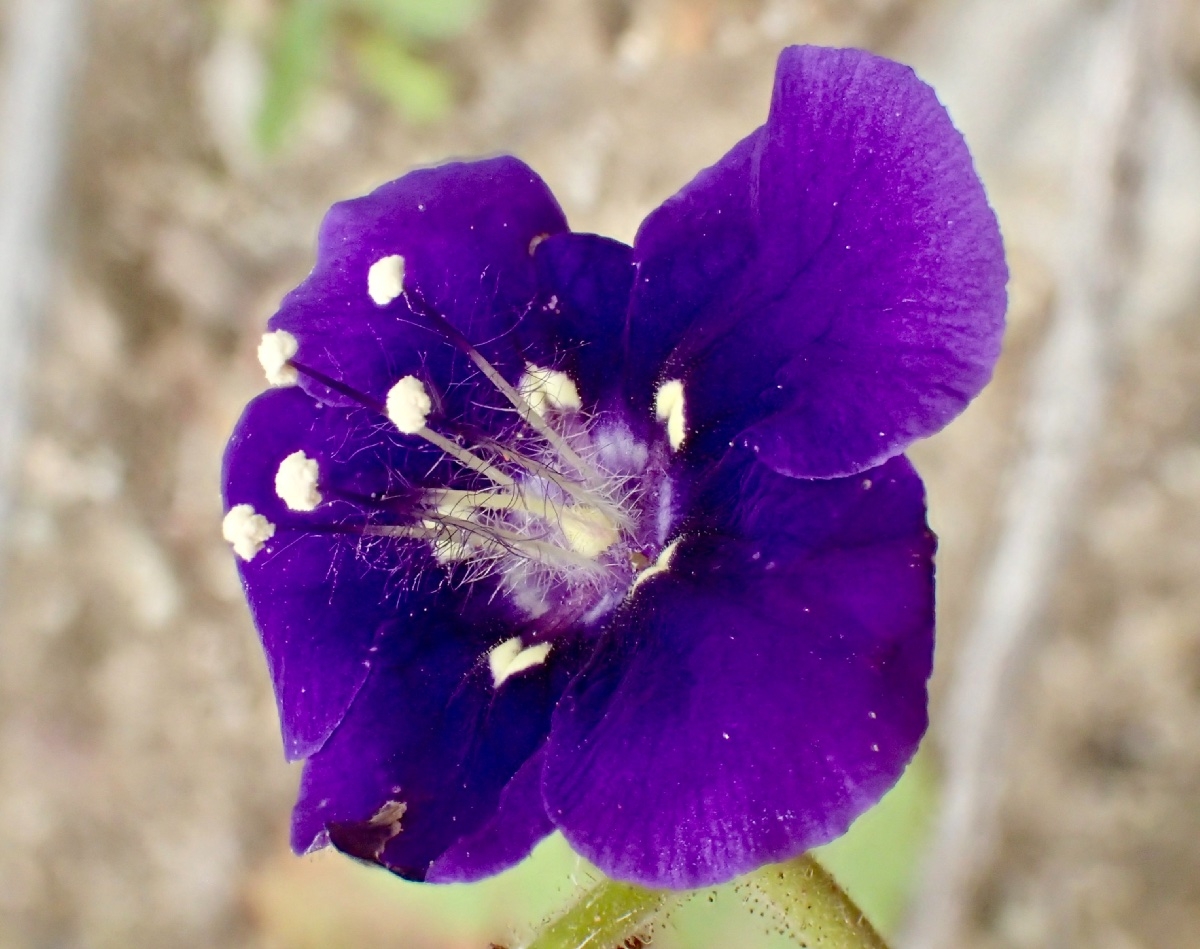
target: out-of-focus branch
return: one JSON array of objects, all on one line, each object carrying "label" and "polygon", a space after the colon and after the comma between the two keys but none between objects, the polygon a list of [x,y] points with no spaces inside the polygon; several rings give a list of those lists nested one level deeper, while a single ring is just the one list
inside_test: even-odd
[{"label": "out-of-focus branch", "polygon": [[0,229],[0,537],[6,537],[17,449],[23,432],[25,368],[31,337],[48,298],[51,276],[51,228],[67,130],[70,93],[83,29],[84,0],[15,0],[9,7],[6,29],[5,71],[0,80]]},{"label": "out-of-focus branch", "polygon": [[1158,90],[1166,6],[1161,0],[1117,0],[1107,12],[1093,53],[1074,171],[1073,234],[1060,268],[1059,300],[1034,365],[1025,413],[1026,449],[1015,469],[1003,511],[1003,526],[982,584],[976,617],[964,640],[951,685],[942,732],[945,773],[943,808],[927,858],[925,874],[903,944],[909,949],[958,949],[963,943],[968,912],[979,878],[996,845],[1005,750],[1019,690],[1059,566],[1069,543],[1094,445],[1102,429],[1112,381],[1118,310],[1132,260],[1147,141],[1146,126]]}]

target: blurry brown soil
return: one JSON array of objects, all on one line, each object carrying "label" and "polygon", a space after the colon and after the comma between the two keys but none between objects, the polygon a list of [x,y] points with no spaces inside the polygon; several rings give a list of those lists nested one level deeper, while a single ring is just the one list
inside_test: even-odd
[{"label": "blurry brown soil", "polygon": [[1093,498],[1079,527],[1077,542],[1029,682],[1016,699],[1024,700],[1006,810],[1006,837],[998,865],[981,898],[982,920],[990,946],[1200,946],[1200,613],[1200,313],[1194,308],[1185,319],[1145,340],[1129,352],[1115,400],[1115,417],[1095,460]]},{"label": "blurry brown soil", "polygon": [[[327,204],[445,155],[514,151],[544,174],[575,226],[629,240],[643,215],[763,119],[776,49],[796,41],[902,50],[902,38],[945,5],[929,0],[647,0],[497,0],[483,22],[436,54],[459,71],[462,107],[438,127],[409,128],[341,75],[317,97],[292,147],[274,162],[258,161],[236,137],[236,64],[265,25],[269,1],[96,0],[88,66],[80,90],[57,291],[30,383],[33,416],[6,563],[0,665],[0,945],[17,947],[278,946],[257,897],[283,850],[295,772],[282,763],[269,684],[220,530],[219,467],[224,441],[244,402],[262,387],[253,345],[280,294],[307,272],[316,225]],[[1192,298],[1125,348],[1110,426],[1093,465],[1092,495],[1029,678],[1012,700],[1022,708],[1000,847],[980,897],[973,946],[1191,949],[1200,944],[1200,417],[1200,309]],[[1014,262],[1013,334],[994,389],[951,430],[918,452],[942,538],[943,659],[969,617],[974,581],[995,529],[994,503],[1012,452],[1025,366],[1054,298],[1049,268],[1006,220]],[[355,945],[372,932],[368,923],[328,944]]]}]

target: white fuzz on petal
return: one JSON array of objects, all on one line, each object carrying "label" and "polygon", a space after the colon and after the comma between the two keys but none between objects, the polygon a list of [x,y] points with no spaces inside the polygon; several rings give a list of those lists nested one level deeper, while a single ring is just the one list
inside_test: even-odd
[{"label": "white fuzz on petal", "polygon": [[402,294],[405,272],[405,261],[401,255],[391,255],[378,260],[369,268],[367,284],[368,294],[377,306],[386,306]]},{"label": "white fuzz on petal", "polygon": [[544,417],[547,409],[577,411],[583,407],[575,382],[565,373],[557,370],[541,368],[527,362],[525,371],[518,383],[518,390],[537,414]]},{"label": "white fuzz on petal", "polygon": [[295,337],[287,331],[279,330],[263,334],[257,350],[257,355],[268,382],[273,386],[282,387],[295,385],[298,379],[297,369],[288,362],[298,351],[298,343]]},{"label": "white fuzz on petal", "polygon": [[275,481],[275,489],[277,494],[292,511],[313,511],[323,499],[317,487],[319,474],[318,463],[309,457],[301,450],[292,453],[281,462],[277,471]]},{"label": "white fuzz on petal", "polygon": [[386,400],[386,414],[402,433],[415,434],[421,431],[425,426],[427,418],[432,409],[432,401],[423,383],[415,377],[410,375],[399,380],[389,391]]},{"label": "white fuzz on petal", "polygon": [[275,532],[275,526],[248,504],[238,504],[229,510],[222,521],[222,533],[225,540],[231,544],[236,554],[246,561],[251,561]]},{"label": "white fuzz on petal", "polygon": [[649,566],[636,576],[630,588],[630,594],[643,583],[652,578],[668,571],[674,554],[681,538],[676,538],[661,551],[654,563]]},{"label": "white fuzz on petal", "polygon": [[542,643],[523,649],[520,637],[513,637],[492,648],[488,654],[488,661],[495,688],[499,688],[502,683],[512,676],[541,664],[545,661],[552,648],[552,643]]},{"label": "white fuzz on petal", "polygon": [[683,383],[681,379],[666,381],[658,389],[655,396],[655,409],[658,420],[666,423],[669,444],[673,450],[678,450],[685,438],[685,405]]}]

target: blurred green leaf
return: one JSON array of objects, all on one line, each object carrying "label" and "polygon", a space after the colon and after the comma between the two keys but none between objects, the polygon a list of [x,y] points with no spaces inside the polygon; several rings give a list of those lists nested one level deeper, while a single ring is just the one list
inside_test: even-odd
[{"label": "blurred green leaf", "polygon": [[361,37],[355,45],[354,51],[359,69],[364,79],[413,122],[428,122],[441,118],[449,111],[453,103],[453,92],[450,77],[438,66],[414,56],[394,39],[382,34],[371,32]]},{"label": "blurred green leaf", "polygon": [[901,921],[908,902],[936,803],[936,787],[927,755],[919,754],[896,785],[877,806],[857,820],[846,835],[816,852],[821,862],[883,933],[894,933]]},{"label": "blurred green leaf", "polygon": [[342,0],[347,8],[357,10],[393,35],[398,40],[434,41],[447,39],[460,34],[483,10],[483,0]]},{"label": "blurred green leaf", "polygon": [[267,82],[256,131],[259,144],[265,151],[274,151],[281,145],[297,117],[308,93],[325,67],[332,40],[331,17],[332,12],[329,0],[291,0],[282,12],[270,58]]}]

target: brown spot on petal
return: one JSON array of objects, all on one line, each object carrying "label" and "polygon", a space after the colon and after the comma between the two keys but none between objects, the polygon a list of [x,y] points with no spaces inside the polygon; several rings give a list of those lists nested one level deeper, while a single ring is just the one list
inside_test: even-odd
[{"label": "brown spot on petal", "polygon": [[400,801],[388,801],[366,822],[331,822],[328,826],[329,841],[340,851],[362,860],[377,863],[388,843],[402,831],[402,819],[407,809],[407,803]]}]

